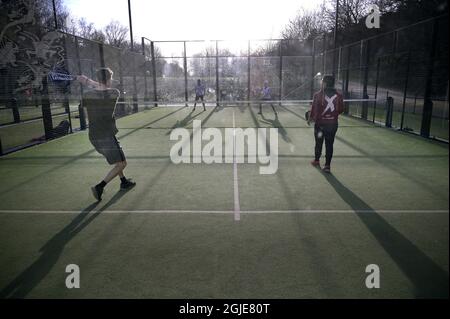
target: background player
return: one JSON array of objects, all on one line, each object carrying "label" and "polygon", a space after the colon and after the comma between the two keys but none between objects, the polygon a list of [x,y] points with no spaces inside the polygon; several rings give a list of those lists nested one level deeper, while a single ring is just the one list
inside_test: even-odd
[{"label": "background player", "polygon": [[[268,85],[268,80],[264,81],[264,85],[262,90],[261,93],[261,100],[264,101],[270,101],[272,98],[271,93],[271,89]],[[262,101],[259,106],[259,110],[258,114],[262,114],[262,103],[263,105]],[[275,114],[277,114],[277,113],[272,103],[270,103],[271,106]]]},{"label": "background player", "polygon": [[124,176],[123,171],[127,164],[124,153],[116,136],[118,132],[116,125],[114,114],[117,101],[120,95],[119,90],[111,87],[113,73],[111,69],[107,68],[101,68],[96,72],[98,82],[92,80],[83,75],[76,77],[79,82],[94,89],[83,94],[83,98],[82,104],[87,110],[89,121],[89,139],[91,143],[98,152],[104,156],[109,164],[114,166],[102,181],[95,186],[91,188],[94,197],[100,201],[106,184],[111,181],[114,177],[119,176],[121,181],[120,190],[126,190],[132,188],[136,184]]},{"label": "background player", "polygon": [[314,130],[315,142],[315,158],[311,163],[313,166],[320,167],[320,159],[322,152],[323,143],[325,139],[326,152],[325,156],[326,160],[323,170],[325,172],[330,173],[331,171],[330,167],[333,154],[333,146],[335,137],[338,127],[338,117],[343,111],[343,95],[337,91],[334,86],[335,82],[334,76],[330,75],[325,75],[322,80],[322,89],[314,95],[309,119],[315,122]]},{"label": "background player", "polygon": [[201,99],[203,106],[204,110],[206,111],[204,100],[205,90],[205,86],[202,84],[200,79],[197,80],[197,84],[195,87],[195,92],[196,94],[194,106],[194,110],[195,110],[197,101]]}]

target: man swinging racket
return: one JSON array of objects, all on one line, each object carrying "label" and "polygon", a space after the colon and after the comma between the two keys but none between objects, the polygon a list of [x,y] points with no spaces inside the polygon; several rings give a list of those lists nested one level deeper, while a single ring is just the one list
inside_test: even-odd
[{"label": "man swinging racket", "polygon": [[120,190],[128,190],[137,184],[125,177],[123,171],[127,164],[124,153],[115,135],[118,133],[115,121],[114,113],[117,101],[120,95],[119,90],[112,88],[111,85],[113,73],[111,69],[107,68],[100,68],[96,74],[98,82],[94,81],[83,75],[77,76],[77,80],[81,83],[94,89],[83,94],[83,105],[87,110],[89,121],[89,139],[95,150],[104,156],[109,164],[114,166],[102,181],[90,189],[93,195],[99,202],[102,198],[102,195],[105,187],[114,177],[119,176],[121,181]]},{"label": "man swinging racket", "polygon": [[335,137],[338,127],[338,117],[343,111],[344,107],[342,94],[335,89],[335,77],[330,75],[325,75],[322,80],[322,89],[314,95],[311,109],[305,116],[308,122],[312,121],[315,122],[314,128],[315,144],[315,158],[311,163],[313,166],[320,167],[320,159],[322,152],[323,142],[325,141],[326,152],[325,157],[326,160],[323,169],[324,172],[328,173],[332,172],[330,167],[333,154],[333,146]]}]

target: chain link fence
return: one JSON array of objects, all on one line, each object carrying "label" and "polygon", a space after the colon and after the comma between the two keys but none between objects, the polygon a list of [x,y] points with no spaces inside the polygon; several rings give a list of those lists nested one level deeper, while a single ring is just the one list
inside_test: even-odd
[{"label": "chain link fence", "polygon": [[143,37],[140,48],[133,52],[58,31],[46,31],[26,23],[17,28],[5,31],[1,44],[2,60],[0,66],[0,151],[4,153],[85,128],[89,125],[80,101],[85,88],[73,81],[51,81],[48,73],[57,72],[69,75],[83,74],[95,79],[95,71],[101,67],[110,67],[114,73],[113,85],[122,93],[115,115],[122,116],[153,106],[176,103],[186,104],[194,101],[196,80],[200,79],[206,87],[206,104],[218,105],[230,101],[254,101],[259,99],[264,82],[268,82],[274,100],[285,101],[309,100],[320,87],[321,75],[335,74],[337,86],[348,99],[376,99],[375,103],[349,103],[346,109],[348,115],[430,137],[448,141],[448,16],[441,16],[390,32],[334,48],[328,36],[322,36],[310,41],[301,41],[294,39],[279,39],[240,41],[152,41]]}]

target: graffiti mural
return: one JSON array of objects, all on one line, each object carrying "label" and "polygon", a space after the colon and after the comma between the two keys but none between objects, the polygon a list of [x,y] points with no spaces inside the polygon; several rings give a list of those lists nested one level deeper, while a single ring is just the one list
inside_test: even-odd
[{"label": "graffiti mural", "polygon": [[2,96],[27,94],[31,90],[38,90],[42,89],[42,79],[54,68],[62,63],[64,59],[64,35],[58,32],[46,29],[38,23],[40,21],[37,7],[39,1],[31,0],[20,0],[16,1],[1,1],[2,10],[8,14],[3,14],[0,23],[1,32],[0,35],[0,68],[4,83],[1,90],[7,92],[1,92]]}]

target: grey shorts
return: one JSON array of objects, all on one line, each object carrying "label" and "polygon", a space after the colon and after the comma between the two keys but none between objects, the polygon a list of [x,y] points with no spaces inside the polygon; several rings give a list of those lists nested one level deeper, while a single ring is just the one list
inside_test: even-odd
[{"label": "grey shorts", "polygon": [[112,136],[104,138],[98,138],[90,137],[90,140],[96,151],[103,155],[106,159],[109,164],[114,164],[119,162],[126,161],[125,156],[119,142],[115,136]]}]

